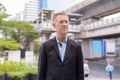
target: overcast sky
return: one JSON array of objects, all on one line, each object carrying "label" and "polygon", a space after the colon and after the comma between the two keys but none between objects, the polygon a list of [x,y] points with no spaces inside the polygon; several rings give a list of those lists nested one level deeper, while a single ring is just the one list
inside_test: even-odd
[{"label": "overcast sky", "polygon": [[[20,12],[24,10],[25,6],[25,3],[31,0],[0,0],[1,3],[2,1],[2,4],[6,7],[7,11],[5,11],[9,14],[15,15],[15,14]],[[82,0],[48,0],[48,9],[57,10],[64,10],[70,7],[71,6],[72,6],[77,2]]]},{"label": "overcast sky", "polygon": [[49,9],[60,10],[64,10],[72,6],[76,3],[76,0],[48,0],[48,7]]},{"label": "overcast sky", "polygon": [[4,5],[7,10],[6,13],[10,14],[14,14],[13,15],[19,12],[24,10],[24,7],[25,3],[29,1],[30,0],[0,0],[0,2]]}]

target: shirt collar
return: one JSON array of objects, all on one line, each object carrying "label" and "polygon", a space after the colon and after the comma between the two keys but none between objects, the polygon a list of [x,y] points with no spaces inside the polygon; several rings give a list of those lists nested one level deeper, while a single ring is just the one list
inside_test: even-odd
[{"label": "shirt collar", "polygon": [[55,39],[56,37],[57,43],[67,43],[67,36],[66,39],[62,42],[60,42],[57,37],[56,35]]}]

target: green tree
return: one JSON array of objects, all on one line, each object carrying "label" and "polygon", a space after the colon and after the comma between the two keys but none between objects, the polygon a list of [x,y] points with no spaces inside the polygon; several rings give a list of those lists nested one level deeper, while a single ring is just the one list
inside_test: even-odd
[{"label": "green tree", "polygon": [[2,29],[4,36],[6,36],[7,39],[7,35],[8,36],[13,39],[19,43],[23,44],[24,46],[29,47],[30,42],[31,42],[35,39],[39,37],[39,33],[37,31],[36,32],[34,28],[30,23],[22,21],[4,21],[0,24],[2,24]]},{"label": "green tree", "polygon": [[39,41],[35,40],[37,41],[34,41],[34,53],[36,57],[38,56],[40,52],[39,53],[40,48],[40,44]]},{"label": "green tree", "polygon": [[28,39],[28,37],[30,41],[35,40],[33,39],[37,38],[39,33],[38,32],[34,30],[34,28],[30,23],[22,21],[7,21],[3,22],[3,23],[5,30],[3,31],[7,33],[7,35],[8,35],[13,39],[17,41],[17,42],[21,42],[19,41],[24,38]]},{"label": "green tree", "polygon": [[6,10],[6,9],[2,4],[1,2],[0,5],[0,13],[4,13]]},{"label": "green tree", "polygon": [[16,41],[9,39],[0,39],[0,51],[9,50],[16,50],[20,49],[20,43],[19,45]]},{"label": "green tree", "polygon": [[34,49],[33,47],[35,58],[36,56],[36,60],[37,62],[38,58],[40,51],[40,44],[39,40],[35,39],[37,40],[34,40],[34,47],[33,45]]},{"label": "green tree", "polygon": [[22,43],[20,44],[27,46],[29,49],[29,45],[32,41],[33,43],[33,40],[39,37],[39,33],[35,30],[33,25],[30,24],[32,23],[21,21],[10,20],[8,21],[4,19],[7,18],[9,16],[11,15],[9,15],[5,13],[4,13],[6,9],[5,8],[1,3],[0,5],[0,30],[4,36],[6,40],[7,39],[9,38],[14,40],[18,43]]}]

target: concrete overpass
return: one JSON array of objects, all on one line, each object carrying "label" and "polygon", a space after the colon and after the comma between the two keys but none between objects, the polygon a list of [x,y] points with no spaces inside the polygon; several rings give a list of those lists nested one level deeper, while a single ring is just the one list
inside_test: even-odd
[{"label": "concrete overpass", "polygon": [[89,38],[96,39],[106,39],[111,38],[120,37],[120,17],[115,18],[106,20],[102,20],[92,23],[85,25],[81,26],[83,27],[80,33],[79,38],[82,39],[91,39]]},{"label": "concrete overpass", "polygon": [[[86,20],[91,18],[92,20],[92,22],[93,22],[100,19],[105,16],[119,12],[120,12],[120,0],[84,0],[84,1],[77,4],[72,7],[71,7],[65,11],[69,12],[81,14],[83,15],[82,20]],[[91,23],[91,22],[87,22],[90,23]]]}]

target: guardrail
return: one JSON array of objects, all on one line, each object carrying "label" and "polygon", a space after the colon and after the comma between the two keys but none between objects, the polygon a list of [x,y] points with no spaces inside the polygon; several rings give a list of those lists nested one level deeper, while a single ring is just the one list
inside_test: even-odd
[{"label": "guardrail", "polygon": [[116,17],[118,18],[106,19],[108,20],[102,20],[95,22],[85,25],[84,25],[83,29],[86,30],[95,29],[96,28],[105,27],[105,25],[110,25],[120,23],[120,17]]}]

